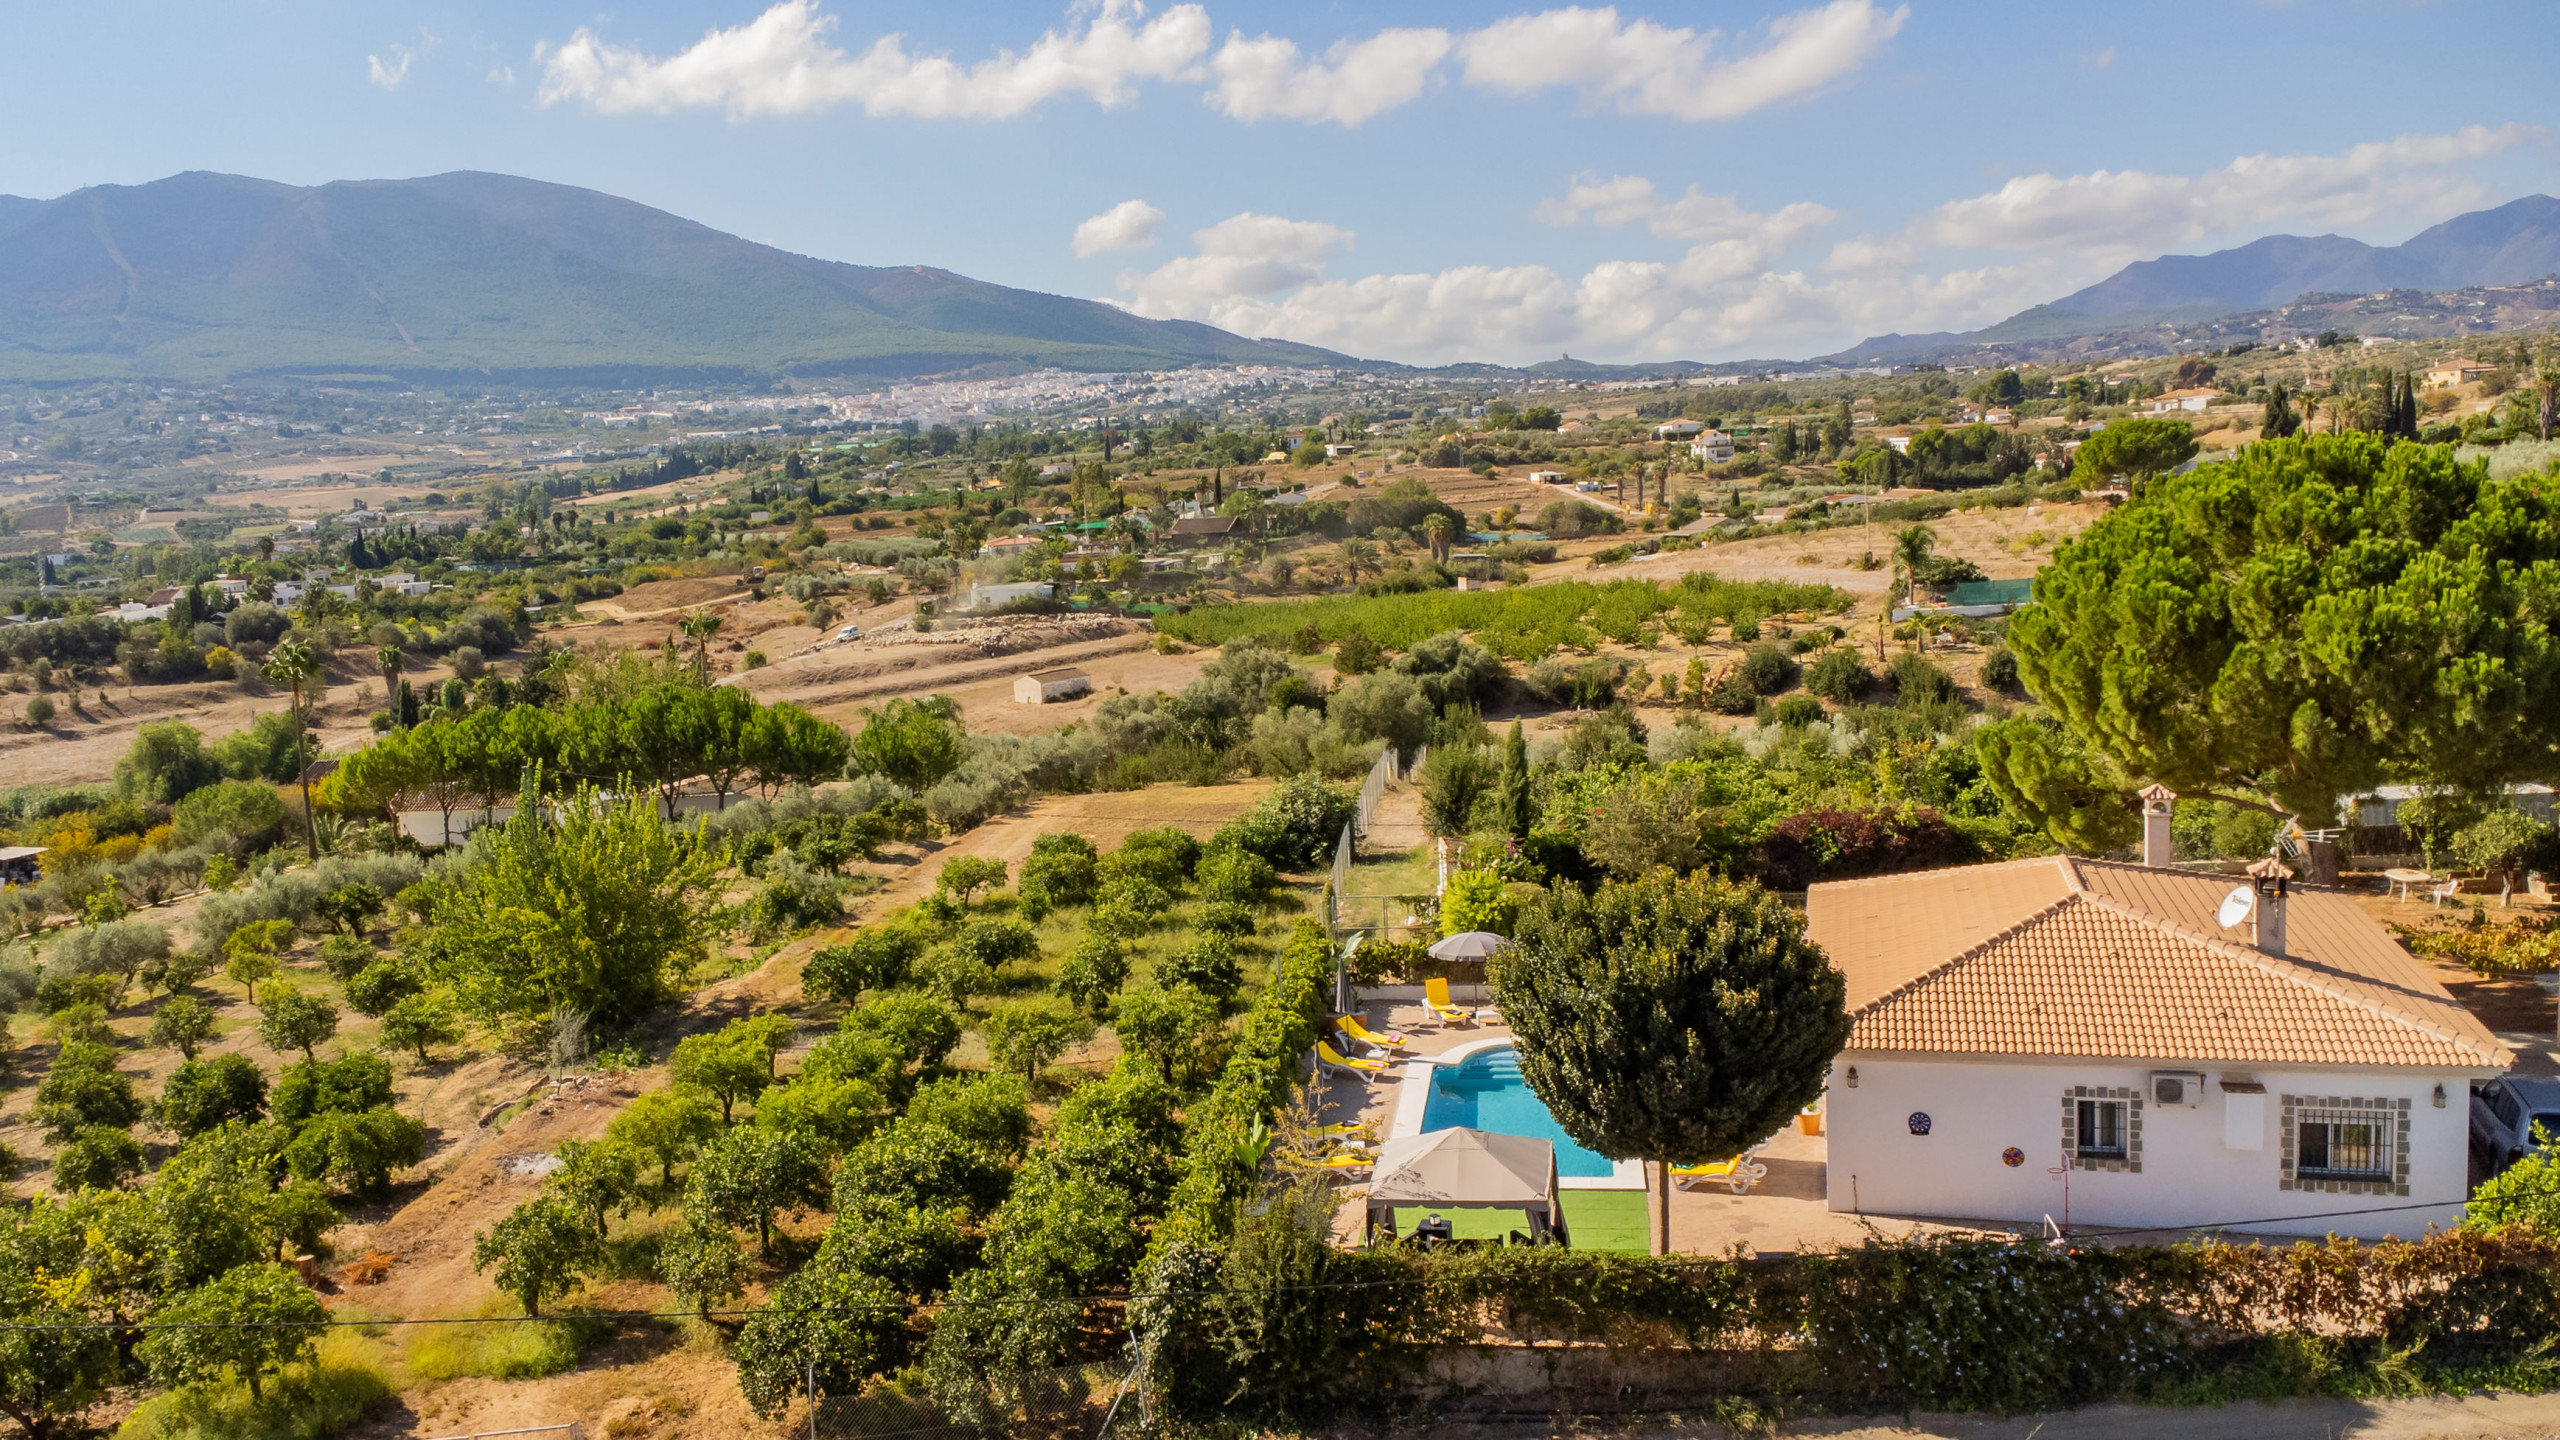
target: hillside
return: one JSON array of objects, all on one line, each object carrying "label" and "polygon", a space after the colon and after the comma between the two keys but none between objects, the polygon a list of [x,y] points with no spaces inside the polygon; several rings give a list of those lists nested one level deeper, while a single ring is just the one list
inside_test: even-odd
[{"label": "hillside", "polygon": [[531,382],[840,373],[904,376],[999,364],[1130,370],[1207,362],[1334,363],[1346,358],[1306,346],[1243,339],[1201,324],[1146,320],[1097,302],[1011,289],[923,266],[865,267],[795,255],[596,191],[467,171],[413,180],[336,182],[309,188],[194,171],[140,186],[94,186],[45,203],[0,196],[0,378],[156,377],[221,378],[336,373],[420,378],[465,373]]},{"label": "hillside", "polygon": [[2435,292],[2520,285],[2560,271],[2560,199],[2537,195],[2443,221],[2397,246],[2378,247],[2340,236],[2272,236],[2202,256],[2167,256],[2130,265],[2103,281],[1976,331],[1878,335],[1820,360],[1834,363],[1935,358],[1993,347],[2008,347],[2165,325],[2178,326],[2246,312],[2270,311],[2313,296],[2371,296],[2400,291]]}]

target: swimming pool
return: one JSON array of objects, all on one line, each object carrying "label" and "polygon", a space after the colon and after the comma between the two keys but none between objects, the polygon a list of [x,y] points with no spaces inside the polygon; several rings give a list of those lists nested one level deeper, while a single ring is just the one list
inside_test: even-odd
[{"label": "swimming pool", "polygon": [[1554,1145],[1559,1177],[1599,1178],[1612,1176],[1616,1170],[1609,1159],[1576,1143],[1566,1135],[1522,1077],[1514,1049],[1507,1045],[1477,1051],[1458,1063],[1435,1067],[1420,1127],[1425,1132],[1454,1128],[1470,1128],[1546,1140]]}]

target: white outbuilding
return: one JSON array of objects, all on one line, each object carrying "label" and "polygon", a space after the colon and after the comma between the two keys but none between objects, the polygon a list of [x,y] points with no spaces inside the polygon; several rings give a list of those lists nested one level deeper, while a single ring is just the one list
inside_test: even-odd
[{"label": "white outbuilding", "polygon": [[2166,1242],[2194,1230],[2407,1237],[2459,1222],[2467,1195],[2469,1086],[2509,1068],[2507,1047],[2343,891],[2298,885],[2269,861],[2251,878],[2059,856],[1814,885],[1807,896],[1807,929],[1846,977],[1851,1036],[1831,1067],[1826,1100],[1829,1208],[1882,1215],[2136,1228]]},{"label": "white outbuilding", "polygon": [[1018,703],[1037,704],[1079,696],[1090,692],[1093,687],[1088,673],[1072,668],[1059,668],[1022,675],[1014,683],[1014,698]]}]

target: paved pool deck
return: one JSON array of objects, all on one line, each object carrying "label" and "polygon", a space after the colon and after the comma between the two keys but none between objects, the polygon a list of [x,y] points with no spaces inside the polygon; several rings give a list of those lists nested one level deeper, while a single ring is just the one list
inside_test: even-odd
[{"label": "paved pool deck", "polygon": [[[1775,1253],[1855,1247],[1873,1236],[1903,1238],[1911,1234],[1971,1228],[1834,1212],[1828,1206],[1826,1183],[1827,1141],[1789,1125],[1758,1151],[1769,1172],[1747,1195],[1735,1195],[1718,1183],[1673,1192],[1669,1203],[1671,1248],[1686,1253]],[[1430,1062],[1450,1062],[1512,1036],[1500,1023],[1442,1026],[1420,1004],[1379,1002],[1364,1006],[1363,1022],[1373,1029],[1402,1031],[1408,1038],[1388,1071],[1358,1080],[1324,1073],[1315,1081],[1321,1123],[1360,1122],[1381,1140],[1418,1131]],[[1630,1164],[1613,1178],[1564,1181],[1568,1225],[1580,1209],[1589,1223],[1575,1227],[1575,1242],[1588,1248],[1645,1250],[1649,1232],[1642,1210],[1644,1194]],[[1344,1202],[1335,1222],[1337,1238],[1356,1244],[1363,1224],[1362,1208],[1349,1202],[1367,1193],[1364,1181],[1347,1181],[1337,1187]]]}]

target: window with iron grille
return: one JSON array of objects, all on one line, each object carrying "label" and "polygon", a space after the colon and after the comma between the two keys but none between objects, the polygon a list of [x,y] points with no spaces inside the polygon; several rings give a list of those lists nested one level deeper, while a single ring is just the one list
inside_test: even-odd
[{"label": "window with iron grille", "polygon": [[2062,1095],[2061,1122],[2063,1148],[2073,1168],[2140,1174],[2143,1160],[2143,1098],[2138,1090],[2126,1087],[2074,1086]]},{"label": "window with iron grille", "polygon": [[2284,1096],[2282,1104],[2282,1188],[2353,1194],[2408,1194],[2408,1099]]},{"label": "window with iron grille", "polygon": [[2127,1153],[2126,1103],[2122,1101],[2082,1099],[2077,1101],[2077,1154],[2082,1157],[2096,1159],[2124,1159]]}]

